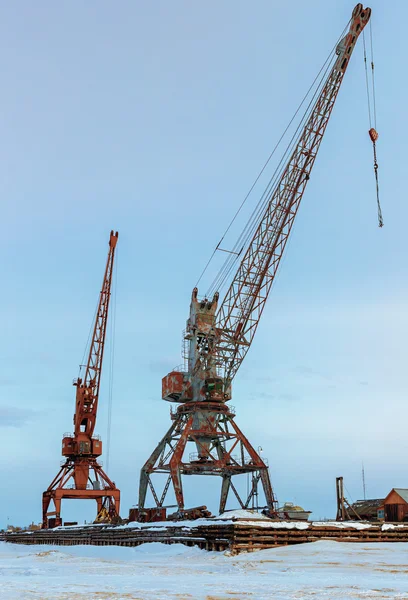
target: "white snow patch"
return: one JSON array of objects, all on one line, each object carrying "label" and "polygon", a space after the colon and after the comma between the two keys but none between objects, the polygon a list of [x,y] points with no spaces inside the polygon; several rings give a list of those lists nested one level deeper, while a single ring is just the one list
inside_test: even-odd
[{"label": "white snow patch", "polygon": [[164,530],[169,527],[174,527],[185,528],[185,529],[197,527],[201,525],[207,526],[225,524],[231,524],[234,522],[232,520],[228,521],[222,521],[214,519],[207,519],[204,518],[195,520],[171,521],[165,521],[146,523],[132,522],[126,523],[128,524],[118,526],[118,528],[150,529],[160,529]]},{"label": "white snow patch", "polygon": [[[335,521],[275,521],[254,511],[244,510],[235,510],[233,511],[228,511],[216,518],[207,519],[205,518],[188,521],[163,521],[147,523],[141,523],[133,521],[126,524],[117,526],[118,529],[126,528],[147,530],[164,531],[170,527],[184,529],[196,528],[200,526],[216,526],[232,524],[236,524],[276,529],[293,529],[304,530],[314,526],[317,527],[335,527],[340,529],[351,528],[362,530],[370,528],[372,524],[366,522],[356,521],[339,522]],[[60,527],[55,529],[60,529],[81,528],[95,525],[90,525]]]},{"label": "white snow patch", "polygon": [[233,520],[238,519],[262,521],[266,521],[270,522],[271,520],[266,516],[255,511],[247,510],[239,509],[241,510],[235,510],[227,511],[221,514],[217,519],[220,520]]},{"label": "white snow patch", "polygon": [[256,523],[256,526],[267,527],[277,529],[288,529],[288,530],[292,529],[305,530],[309,528],[310,523],[303,521],[270,521],[267,523]]},{"label": "white snow patch", "polygon": [[381,528],[383,532],[384,531],[396,529],[402,528],[403,529],[407,528],[407,526],[403,524],[399,525],[389,524],[383,524]]},{"label": "white snow patch", "polygon": [[312,522],[312,526],[322,527],[326,526],[327,527],[336,527],[341,529],[348,528],[353,528],[357,530],[362,530],[367,529],[372,527],[372,524],[358,521],[348,521],[344,522],[330,521],[325,521],[319,522],[316,521]]}]

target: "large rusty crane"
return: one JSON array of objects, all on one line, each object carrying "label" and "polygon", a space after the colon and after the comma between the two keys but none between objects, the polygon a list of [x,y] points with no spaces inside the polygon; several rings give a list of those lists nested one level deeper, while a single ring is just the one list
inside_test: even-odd
[{"label": "large rusty crane", "polygon": [[[179,515],[188,514],[184,505],[182,475],[219,475],[222,479],[219,511],[224,511],[230,489],[234,494],[241,508],[249,508],[257,495],[257,483],[261,480],[269,514],[276,514],[276,501],[271,484],[267,465],[237,426],[233,408],[227,404],[231,397],[231,383],[252,343],[306,187],[352,53],[359,36],[370,19],[371,10],[358,3],[354,9],[344,37],[336,47],[333,65],[305,119],[305,124],[293,148],[286,166],[267,195],[263,210],[256,223],[255,230],[224,299],[219,307],[219,292],[199,300],[197,287],[193,291],[185,338],[187,346],[187,363],[183,370],[173,370],[162,380],[162,398],[180,404],[176,411],[171,411],[172,422],[171,426],[141,470],[139,498],[139,513],[146,513],[146,491],[149,486],[156,504],[152,510],[162,515],[166,496],[171,484],[174,490]],[[232,476],[246,473],[252,474],[252,483],[246,498],[242,499],[232,481]],[[162,493],[158,495],[151,476],[159,473],[166,474],[167,478]],[[192,441],[196,451],[185,456],[186,445]]]},{"label": "large rusty crane", "polygon": [[[104,471],[98,459],[102,453],[102,441],[94,432],[97,413],[108,316],[115,251],[119,234],[111,231],[109,239],[109,250],[88,356],[83,378],[78,378],[73,382],[76,389],[76,399],[74,419],[74,434],[65,433],[62,442],[62,453],[64,457],[59,472],[43,495],[43,528],[61,525],[61,502],[63,498],[80,499],[95,499],[97,503],[97,520],[117,520],[120,507],[120,492]],[[56,509],[51,512],[47,511],[52,500]]]}]

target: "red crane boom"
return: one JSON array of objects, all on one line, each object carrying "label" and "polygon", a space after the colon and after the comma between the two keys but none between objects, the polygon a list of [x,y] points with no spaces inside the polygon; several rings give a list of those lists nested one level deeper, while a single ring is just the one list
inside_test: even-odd
[{"label": "red crane boom", "polygon": [[[118,520],[120,504],[120,492],[104,471],[97,459],[102,453],[102,442],[99,436],[94,435],[97,411],[110,298],[114,260],[118,234],[111,231],[109,241],[109,249],[88,358],[83,379],[79,378],[74,382],[76,389],[76,401],[74,419],[74,434],[64,434],[62,442],[62,454],[65,458],[57,475],[43,495],[43,528],[61,525],[61,502],[63,498],[95,499],[97,503],[97,520]],[[55,511],[48,511],[51,500],[55,503]]]},{"label": "red crane boom", "polygon": [[76,409],[74,417],[74,434],[78,441],[82,440],[85,443],[92,443],[92,436],[94,431],[98,404],[100,382],[104,350],[113,269],[115,250],[119,234],[111,232],[109,243],[109,251],[103,281],[93,332],[84,378],[78,378],[74,384],[77,388],[76,399]]}]

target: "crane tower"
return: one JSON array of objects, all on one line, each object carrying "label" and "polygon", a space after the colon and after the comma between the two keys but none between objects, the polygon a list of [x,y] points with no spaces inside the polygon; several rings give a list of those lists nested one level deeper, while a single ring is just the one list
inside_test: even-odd
[{"label": "crane tower", "polygon": [[[119,514],[120,502],[120,492],[104,471],[98,459],[102,453],[102,441],[94,432],[96,420],[108,315],[115,250],[119,234],[111,231],[109,241],[109,250],[93,331],[84,377],[75,380],[76,398],[74,420],[74,433],[65,433],[62,442],[62,454],[64,458],[59,471],[48,488],[43,494],[43,528],[48,528],[52,518],[55,526],[61,525],[61,502],[63,498],[76,499],[95,499],[97,503],[97,519],[116,520]],[[47,511],[52,500],[56,509],[51,512]]]},{"label": "crane tower", "polygon": [[[174,370],[162,379],[162,399],[179,404],[177,410],[171,413],[172,424],[140,471],[139,513],[145,509],[147,491],[149,486],[155,503],[154,511],[163,509],[169,486],[173,487],[179,514],[185,513],[182,475],[210,475],[222,477],[219,512],[224,512],[229,492],[233,492],[241,508],[248,508],[256,495],[258,482],[262,483],[268,512],[272,517],[276,512],[276,502],[266,463],[236,424],[234,410],[228,403],[232,397],[231,384],[252,343],[300,204],[352,53],[359,36],[370,19],[371,10],[360,3],[355,6],[345,35],[337,46],[333,65],[308,116],[288,162],[267,198],[267,202],[225,297],[220,304],[218,291],[209,298],[199,298],[197,287],[193,289],[185,337],[187,352],[187,365],[182,371]],[[247,473],[252,475],[252,483],[247,496],[242,499],[232,480],[233,476]],[[160,494],[151,479],[158,474],[164,474],[168,477]],[[195,450],[187,455],[187,444],[195,444]]]}]

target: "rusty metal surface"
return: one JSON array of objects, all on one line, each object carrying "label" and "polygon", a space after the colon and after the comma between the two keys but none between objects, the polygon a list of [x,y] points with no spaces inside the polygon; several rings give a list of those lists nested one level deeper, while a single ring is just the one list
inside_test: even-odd
[{"label": "rusty metal surface", "polygon": [[[274,497],[267,466],[235,423],[233,415],[226,404],[210,402],[198,402],[179,405],[171,427],[142,468],[141,481],[139,492],[139,510],[145,507],[147,490],[150,486],[156,506],[162,506],[167,496],[168,484],[171,479],[179,511],[185,510],[182,483],[182,475],[213,475],[222,477],[222,489],[220,499],[220,512],[224,511],[230,489],[232,489],[241,507],[248,508],[257,492],[257,483],[261,482],[268,507],[272,514],[276,508],[276,501]],[[254,484],[246,498],[242,499],[236,489],[231,483],[231,476],[250,473]],[[169,474],[170,478],[162,493],[158,494],[151,477],[158,474]],[[192,453],[187,451],[187,444],[194,444],[197,451]]]},{"label": "rusty metal surface", "polygon": [[[61,511],[61,499],[96,499],[97,515],[108,514],[109,518],[118,519],[120,507],[120,492],[104,471],[97,459],[102,453],[102,443],[99,437],[94,435],[104,351],[114,260],[118,234],[111,231],[109,242],[109,249],[90,347],[84,378],[79,378],[73,383],[76,387],[76,399],[74,419],[74,434],[64,434],[62,442],[62,454],[66,459],[57,475],[43,494],[43,528],[49,527],[49,516],[55,515],[53,523],[62,524]],[[49,512],[51,501],[56,509]]]},{"label": "rusty metal surface", "polygon": [[[182,404],[172,416],[172,425],[141,470],[139,497],[139,508],[145,508],[147,490],[150,488],[156,506],[162,506],[171,482],[180,511],[185,508],[181,477],[188,474],[215,475],[222,477],[220,511],[225,508],[229,493],[233,492],[240,506],[245,508],[258,495],[257,486],[261,482],[269,512],[273,514],[277,507],[267,466],[237,426],[225,403],[232,398],[231,383],[252,343],[290,234],[351,56],[358,38],[370,18],[371,10],[360,3],[353,10],[347,33],[337,46],[334,63],[306,119],[305,125],[294,145],[294,149],[275,186],[266,192],[264,204],[255,230],[224,299],[220,305],[218,291],[210,298],[199,298],[197,286],[193,289],[184,341],[186,345],[186,365],[183,371],[173,371],[162,379],[162,399]],[[241,498],[232,480],[233,475],[252,473],[252,488],[246,500]],[[152,476],[164,473],[169,476],[160,496],[152,483]],[[186,458],[185,453],[188,443],[196,444],[196,458]]]},{"label": "rusty metal surface", "polygon": [[315,104],[286,167],[269,198],[263,215],[217,314],[217,333],[208,353],[207,362],[213,356],[221,368],[226,388],[230,384],[245,357],[254,337],[270,291],[272,286],[313,167],[352,53],[358,38],[370,18],[371,10],[358,3],[353,12],[348,33],[339,44],[337,48],[338,57]]}]

